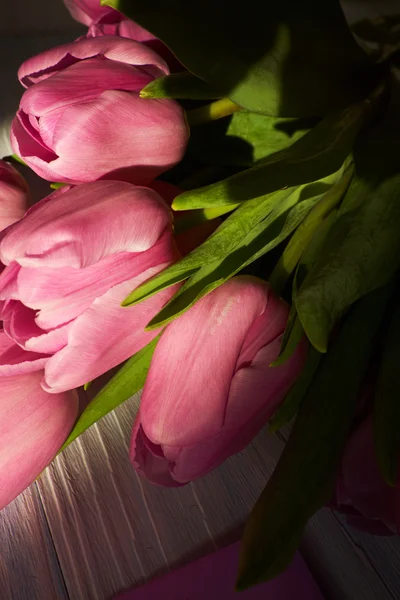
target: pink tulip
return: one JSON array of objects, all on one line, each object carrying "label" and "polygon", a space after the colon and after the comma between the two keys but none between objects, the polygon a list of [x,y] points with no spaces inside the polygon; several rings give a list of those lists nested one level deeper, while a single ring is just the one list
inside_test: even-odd
[{"label": "pink tulip", "polygon": [[125,38],[103,36],[89,39],[85,38],[53,49],[27,60],[19,69],[19,77],[22,84],[29,89],[23,94],[18,112],[12,124],[11,141],[14,150],[38,174],[45,179],[76,184],[103,178],[128,180],[140,184],[149,182],[182,159],[188,139],[188,129],[183,109],[176,101],[165,99],[140,99],[139,91],[152,80],[169,72],[166,62],[146,45]]},{"label": "pink tulip", "polygon": [[22,218],[28,207],[29,191],[27,184],[22,176],[12,165],[0,159],[0,231]]},{"label": "pink tulip", "polygon": [[[0,258],[5,267],[0,276],[0,300],[4,301],[1,316],[6,334],[24,350],[44,356],[44,376],[42,387],[50,393],[57,393],[77,387],[111,369],[142,348],[157,335],[158,331],[145,332],[144,327],[169,299],[176,289],[170,288],[133,307],[121,308],[121,302],[133,289],[178,257],[172,234],[172,218],[169,208],[155,191],[123,182],[99,181],[52,194],[30,209],[24,218],[8,230],[0,242]],[[9,367],[9,361],[0,357],[0,371]],[[14,360],[14,373],[24,366]]]},{"label": "pink tulip", "polygon": [[205,474],[231,455],[240,451],[248,444],[272,415],[300,373],[305,356],[305,342],[300,344],[291,358],[278,368],[268,366],[279,354],[281,340],[288,314],[288,306],[275,296],[267,284],[255,278],[242,276],[234,278],[203,298],[180,317],[167,326],[155,350],[141,399],[140,410],[135,423],[131,441],[130,456],[136,470],[154,483],[167,486],[182,485]]},{"label": "pink tulip", "polygon": [[101,6],[100,0],[64,0],[64,3],[74,19],[86,25],[90,26],[93,22],[97,22],[102,20],[109,23],[117,22],[123,18],[122,14],[112,8],[105,6]]},{"label": "pink tulip", "polygon": [[388,486],[381,476],[375,455],[373,435],[373,426],[372,417],[370,416],[361,422],[352,433],[346,446],[342,461],[341,471],[338,478],[332,507],[345,514],[350,525],[374,534],[387,535],[394,533],[400,533],[400,485],[393,487]]},{"label": "pink tulip", "polygon": [[[33,481],[54,457],[67,437],[75,421],[78,410],[78,397],[76,391],[67,392],[50,395],[43,390],[40,384],[43,374],[41,370],[32,370],[28,367],[17,375],[1,375],[0,380],[0,509],[9,503]],[[4,332],[0,332],[0,345],[2,358],[7,347],[9,357],[18,357],[22,366],[35,364],[40,369],[39,361],[32,360],[30,352],[26,352],[7,339]]]},{"label": "pink tulip", "polygon": [[159,54],[165,61],[172,72],[178,72],[184,70],[183,66],[164,43],[148,31],[130,19],[123,19],[117,22],[99,22],[93,23],[88,27],[87,37],[95,37],[109,35],[118,36],[131,39],[144,44]]}]

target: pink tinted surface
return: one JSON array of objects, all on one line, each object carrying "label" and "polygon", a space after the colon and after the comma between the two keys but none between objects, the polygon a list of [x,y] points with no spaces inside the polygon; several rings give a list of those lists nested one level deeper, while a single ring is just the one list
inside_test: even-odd
[{"label": "pink tinted surface", "polygon": [[239,553],[239,543],[235,543],[169,574],[153,581],[140,588],[120,594],[113,600],[154,600],[164,598],[171,600],[242,600],[304,600],[325,600],[304,561],[298,552],[287,570],[272,581],[260,585],[241,593],[235,593],[234,589]]}]

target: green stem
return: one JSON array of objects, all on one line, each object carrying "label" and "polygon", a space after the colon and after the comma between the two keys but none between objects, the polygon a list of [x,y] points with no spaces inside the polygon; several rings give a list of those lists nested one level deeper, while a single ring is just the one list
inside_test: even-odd
[{"label": "green stem", "polygon": [[189,125],[196,126],[228,116],[243,109],[242,108],[227,98],[223,98],[216,101],[198,108],[189,110],[187,112],[187,117]]}]

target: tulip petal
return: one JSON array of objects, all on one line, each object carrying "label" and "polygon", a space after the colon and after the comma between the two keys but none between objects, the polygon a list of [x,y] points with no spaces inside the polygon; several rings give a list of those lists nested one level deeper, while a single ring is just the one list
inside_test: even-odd
[{"label": "tulip petal", "polygon": [[65,267],[83,268],[96,263],[106,256],[123,252],[142,252],[152,247],[171,223],[171,217],[169,209],[158,195],[150,189],[137,187],[123,182],[112,182],[99,181],[83,186],[75,187],[59,195],[50,202],[45,200],[37,204],[27,219],[22,220],[14,225],[5,235],[0,243],[0,255],[2,263],[7,264],[15,260],[22,266]]},{"label": "tulip petal", "polygon": [[40,354],[35,352],[28,352],[19,347],[16,343],[7,336],[4,331],[0,331],[0,385],[3,377],[18,375],[29,373],[43,369],[49,355]]},{"label": "tulip petal", "polygon": [[68,344],[46,363],[45,378],[41,385],[50,393],[54,393],[82,385],[92,380],[132,356],[158,335],[160,330],[144,331],[145,326],[151,319],[165,304],[176,290],[176,286],[164,290],[144,302],[129,308],[121,307],[121,303],[128,293],[133,289],[168,265],[165,263],[152,268],[132,279],[115,286],[94,301],[90,308],[74,320],[68,332]]},{"label": "tulip petal", "polygon": [[115,18],[120,18],[120,14],[110,7],[101,5],[99,0],[64,0],[64,3],[74,19],[86,25],[90,25],[92,22],[115,14]]},{"label": "tulip petal", "polygon": [[40,328],[35,321],[36,311],[27,307],[19,301],[10,301],[2,312],[4,330],[6,334],[20,346],[26,350],[39,353],[50,354],[56,352],[65,346],[67,342],[67,334],[70,323],[47,332]]},{"label": "tulip petal", "polygon": [[63,181],[74,183],[88,182],[100,178],[133,180],[136,184],[145,184],[173,166],[182,159],[188,138],[188,130],[183,111],[179,104],[171,100],[141,99],[137,93],[110,90],[103,93],[95,100],[71,106],[65,110],[54,132],[54,150],[59,157],[50,163],[52,169],[63,174]]},{"label": "tulip petal", "polygon": [[[107,61],[100,58],[94,58],[79,62],[34,85],[23,94],[20,105],[20,109],[27,114],[32,114],[42,119],[46,117],[44,123],[40,120],[40,131],[48,129],[53,130],[54,124],[48,121],[52,118],[52,114],[48,115],[49,111],[58,110],[80,102],[90,101],[98,97],[102,92],[113,89],[138,92],[148,83],[153,80],[152,76],[136,67],[122,63]],[[57,113],[57,120],[61,116]]]},{"label": "tulip petal", "polygon": [[78,397],[75,391],[52,395],[47,394],[40,386],[41,371],[13,377],[0,377],[0,389],[2,400],[0,404],[0,508],[4,507],[28,486],[41,472],[54,457],[66,438],[76,418],[78,409]]},{"label": "tulip petal", "polygon": [[147,46],[133,40],[116,36],[103,36],[94,38],[84,38],[45,51],[25,61],[19,69],[18,74],[19,80],[24,87],[28,87],[49,77],[55,73],[68,67],[79,61],[91,58],[102,57],[113,61],[141,67],[153,76],[158,77],[169,74],[169,70],[167,64],[157,53]]},{"label": "tulip petal", "polygon": [[37,310],[35,321],[38,326],[45,330],[52,329],[70,321],[84,312],[96,298],[106,293],[108,289],[118,284],[131,279],[151,267],[162,263],[166,260],[166,256],[176,257],[171,236],[166,232],[153,248],[141,253],[121,253],[107,257],[95,264],[83,269],[77,269],[65,267],[61,269],[43,268],[22,268],[18,277],[18,298],[27,306]]},{"label": "tulip petal", "polygon": [[[132,436],[130,454],[134,466],[152,482],[161,485],[183,485],[206,474],[230,456],[244,449],[271,417],[298,376],[304,363],[304,347],[299,346],[293,356],[284,364],[277,367],[268,366],[279,356],[281,335],[259,351],[253,359],[250,365],[237,371],[233,377],[229,392],[229,396],[223,426],[219,432],[192,445],[184,447],[163,445],[158,447],[158,451],[150,446],[145,432],[145,428],[137,423]],[[207,404],[207,409],[203,408],[203,413],[212,415]],[[141,408],[137,419],[141,420]]]},{"label": "tulip petal", "polygon": [[[231,380],[234,375],[244,340],[253,323],[264,311],[270,296],[269,288],[254,278],[239,277],[231,280],[199,301],[189,310],[170,324],[164,332],[154,353],[141,400],[141,418],[144,431],[152,442],[175,446],[190,446],[221,431],[225,417]],[[280,327],[284,328],[285,319]]]}]

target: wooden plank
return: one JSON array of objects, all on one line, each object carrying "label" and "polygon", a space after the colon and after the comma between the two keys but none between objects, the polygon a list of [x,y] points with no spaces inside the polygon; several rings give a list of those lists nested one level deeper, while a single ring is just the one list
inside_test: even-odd
[{"label": "wooden plank", "polygon": [[130,464],[128,456],[128,443],[135,410],[135,401],[130,401],[89,430],[56,459],[39,481],[40,492],[70,597],[76,600],[103,600],[122,589],[138,584],[197,555],[196,550],[203,554],[214,548],[202,514],[192,509],[196,503],[190,488],[179,490],[168,490],[157,488],[138,478]]},{"label": "wooden plank", "polygon": [[5,600],[67,600],[67,594],[55,551],[35,485],[33,485],[10,504],[0,512],[0,599]]},{"label": "wooden plank", "polygon": [[[138,478],[130,466],[127,452],[129,439],[138,398],[127,403],[87,432],[58,458],[38,483],[70,597],[79,600],[106,600],[115,592],[130,587],[201,556],[238,538],[248,514],[271,473],[285,441],[263,430],[256,439],[244,452],[230,459],[216,471],[188,486],[176,489],[157,488]],[[301,548],[328,600],[353,600],[361,597],[365,600],[390,600],[394,597],[380,576],[378,566],[374,567],[368,557],[360,555],[351,538],[330,511],[324,509],[308,525]]]},{"label": "wooden plank", "polygon": [[336,516],[349,536],[356,551],[367,560],[368,560],[374,570],[378,572],[387,589],[391,596],[396,599],[400,597],[400,536],[382,536],[371,535],[346,525],[343,517]]}]

